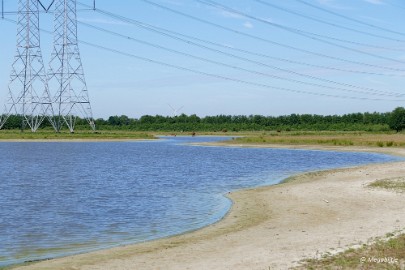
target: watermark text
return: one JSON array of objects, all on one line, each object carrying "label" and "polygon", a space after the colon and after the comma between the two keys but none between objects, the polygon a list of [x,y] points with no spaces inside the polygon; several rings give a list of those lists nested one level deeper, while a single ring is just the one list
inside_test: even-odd
[{"label": "watermark text", "polygon": [[361,263],[367,263],[384,264],[397,264],[399,263],[399,259],[398,258],[390,257],[362,257],[360,260]]}]

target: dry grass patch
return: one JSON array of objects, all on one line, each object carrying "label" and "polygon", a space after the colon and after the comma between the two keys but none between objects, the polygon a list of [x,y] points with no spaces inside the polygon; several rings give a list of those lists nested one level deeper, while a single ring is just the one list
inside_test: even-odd
[{"label": "dry grass patch", "polygon": [[311,269],[327,270],[350,269],[357,269],[380,270],[384,269],[389,270],[401,270],[405,269],[405,233],[393,238],[391,233],[386,236],[391,238],[387,240],[378,240],[374,243],[370,245],[364,244],[361,248],[355,249],[350,249],[342,253],[335,255],[326,255],[319,259],[312,259],[304,260],[300,266],[295,268],[296,270]]},{"label": "dry grass patch", "polygon": [[259,144],[277,144],[300,145],[318,145],[341,146],[368,146],[375,147],[401,147],[405,146],[405,134],[401,133],[394,133],[380,134],[372,133],[350,132],[273,132],[261,133],[263,134],[252,135],[245,137],[236,138],[228,143]]}]

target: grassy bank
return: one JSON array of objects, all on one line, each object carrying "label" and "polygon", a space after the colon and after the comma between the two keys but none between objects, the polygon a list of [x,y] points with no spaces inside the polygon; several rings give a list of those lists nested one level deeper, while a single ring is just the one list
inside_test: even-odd
[{"label": "grassy bank", "polygon": [[45,140],[56,140],[54,141],[61,140],[126,140],[151,139],[156,138],[151,134],[142,132],[128,131],[99,131],[95,132],[89,131],[75,131],[75,133],[65,132],[56,133],[52,130],[43,130],[33,133],[28,131],[22,132],[18,130],[0,130],[0,140],[4,141],[25,140],[36,140],[40,141]]},{"label": "grassy bank", "polygon": [[231,141],[226,143],[235,144],[275,144],[298,145],[314,145],[337,146],[356,146],[379,147],[405,147],[405,133],[378,133],[356,132],[342,132],[336,131],[320,132],[304,131],[302,132],[265,132],[248,135],[244,137],[235,138]]},{"label": "grassy bank", "polygon": [[[377,147],[405,147],[405,133],[399,133],[389,132],[385,133],[369,132],[329,131],[299,131],[283,132],[269,131],[265,132],[253,131],[246,131],[244,132],[195,132],[196,135],[231,136],[232,140],[226,141],[225,144],[242,144],[269,145],[273,144],[294,145],[310,145],[333,146],[354,146]],[[72,134],[66,131],[60,133],[56,133],[52,130],[41,130],[35,133],[27,131],[23,132],[19,130],[0,130],[0,140],[121,140],[144,139],[153,139],[157,135],[190,135],[193,133],[187,132],[171,132],[116,130],[101,130],[94,132],[87,130],[78,130]]]}]

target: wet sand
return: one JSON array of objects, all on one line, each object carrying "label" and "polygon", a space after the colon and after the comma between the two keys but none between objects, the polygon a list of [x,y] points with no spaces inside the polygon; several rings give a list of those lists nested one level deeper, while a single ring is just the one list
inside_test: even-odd
[{"label": "wet sand", "polygon": [[[160,240],[45,261],[15,269],[101,270],[110,269],[154,269],[230,269],[234,270],[243,269],[249,270],[286,269],[295,265],[303,258],[317,257],[326,252],[337,252],[361,243],[366,243],[370,238],[384,236],[388,233],[405,229],[405,212],[402,207],[405,203],[405,194],[387,190],[369,188],[367,185],[375,180],[405,176],[405,162],[389,163],[311,173],[294,176],[285,183],[278,185],[240,191],[229,194],[234,203],[232,209],[224,219],[217,223],[200,230]],[[393,154],[405,156],[405,149],[393,148],[389,150]],[[372,148],[363,151],[381,150]],[[348,148],[353,151],[358,149]]]}]

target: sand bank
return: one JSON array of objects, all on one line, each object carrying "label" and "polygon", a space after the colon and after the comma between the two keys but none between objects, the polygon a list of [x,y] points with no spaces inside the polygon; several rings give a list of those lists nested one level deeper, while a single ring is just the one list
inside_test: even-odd
[{"label": "sand bank", "polygon": [[[379,179],[391,178],[405,175],[405,162],[397,162],[299,175],[294,177],[293,181],[279,185],[240,191],[228,195],[235,202],[232,210],[222,221],[197,231],[161,240],[46,261],[16,269],[48,269],[69,270],[78,269],[83,270],[128,269],[193,269],[244,269],[248,270],[287,269],[303,258],[314,257],[326,252],[334,252],[345,249],[356,244],[367,242],[371,237],[383,236],[387,233],[405,228],[405,195],[391,191],[367,188],[367,184]],[[393,150],[397,155],[405,155],[405,150]]]}]

